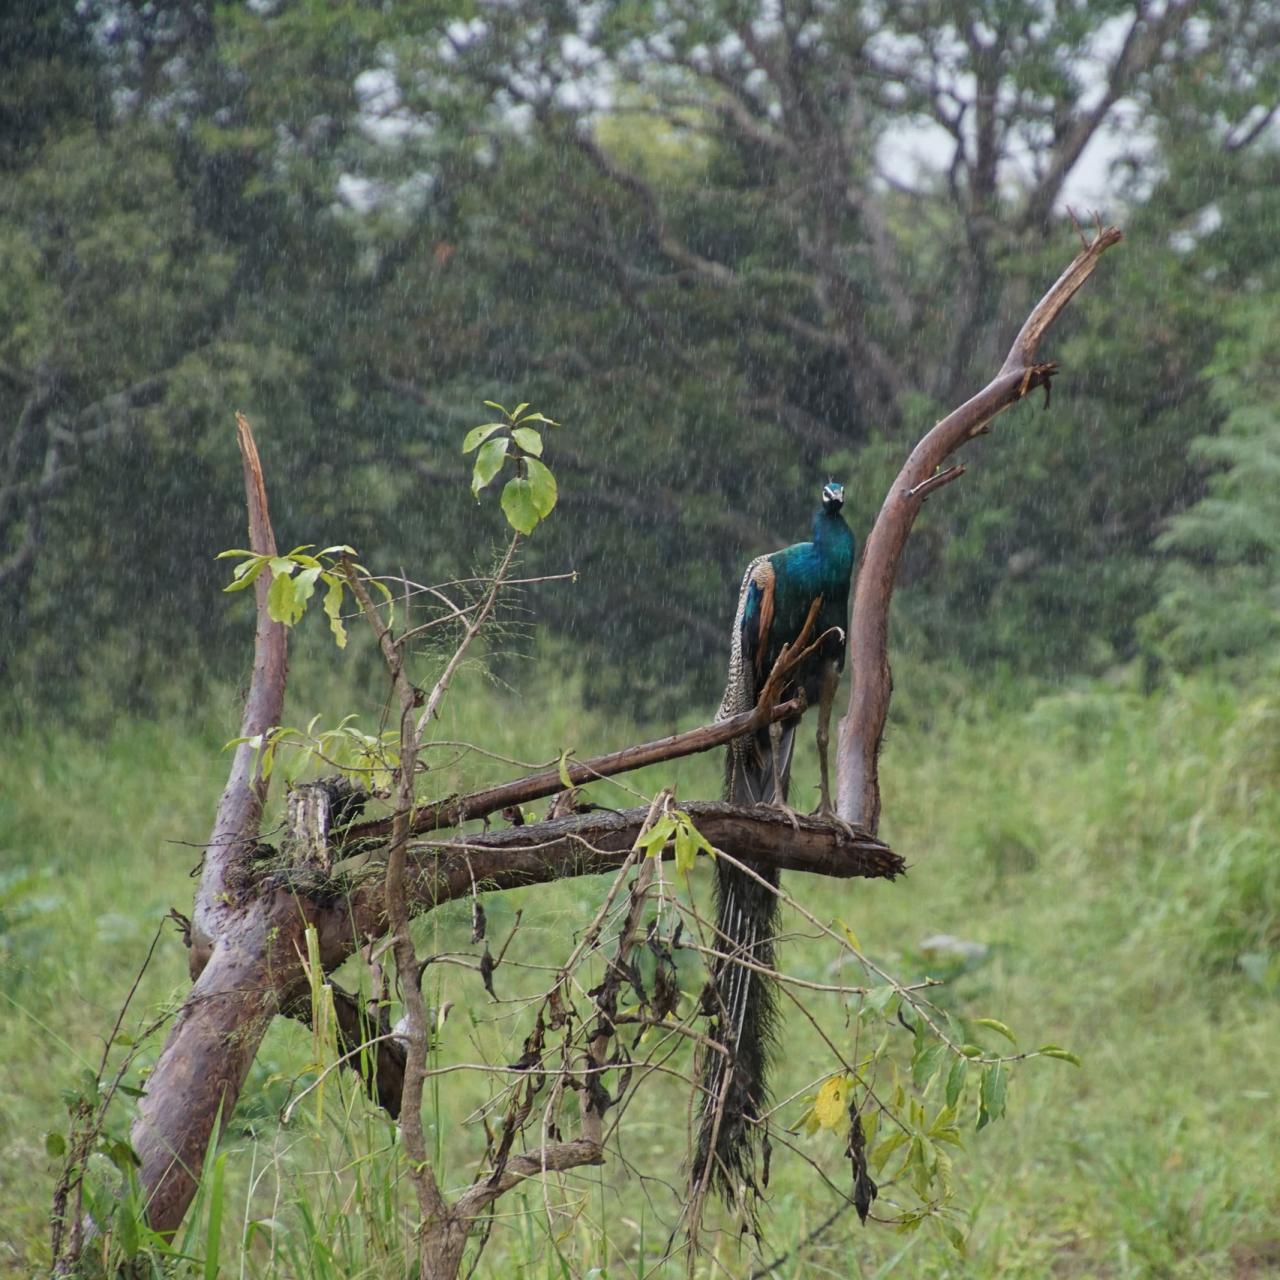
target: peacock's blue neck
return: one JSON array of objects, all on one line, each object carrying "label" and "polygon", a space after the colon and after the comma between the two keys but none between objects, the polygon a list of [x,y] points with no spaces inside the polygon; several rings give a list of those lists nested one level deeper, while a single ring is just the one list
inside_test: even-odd
[{"label": "peacock's blue neck", "polygon": [[812,542],[824,559],[830,557],[852,561],[854,539],[851,530],[839,510],[829,511],[824,507],[819,509],[814,518],[812,533]]}]

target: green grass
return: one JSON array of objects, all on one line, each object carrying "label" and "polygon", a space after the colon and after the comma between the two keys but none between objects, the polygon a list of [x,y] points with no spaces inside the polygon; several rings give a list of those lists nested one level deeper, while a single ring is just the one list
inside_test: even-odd
[{"label": "green grass", "polygon": [[[810,1167],[777,1146],[763,1255],[790,1254],[779,1276],[1256,1276],[1280,1265],[1280,1135],[1275,1064],[1280,1058],[1280,794],[1280,697],[1202,678],[1145,696],[1120,683],[1042,695],[1015,686],[979,700],[955,682],[899,675],[898,716],[883,753],[884,834],[912,865],[898,884],[787,879],[791,891],[822,919],[847,921],[873,957],[907,980],[939,966],[921,955],[921,940],[942,932],[987,945],[988,960],[953,977],[939,1001],[959,1016],[1003,1018],[1026,1048],[1053,1041],[1081,1054],[1084,1068],[1038,1059],[1014,1071],[1007,1117],[974,1137],[970,1120],[955,1166],[968,1248],[962,1257],[932,1229],[908,1237],[847,1215],[799,1250],[794,1248],[836,1204]],[[62,1093],[90,1065],[167,907],[190,908],[193,865],[226,770],[219,748],[236,726],[230,699],[157,723],[119,723],[102,743],[54,729],[5,742],[0,827],[0,1272],[27,1275],[46,1258],[46,1217],[55,1164],[44,1152],[45,1131],[67,1129]],[[222,1276],[372,1276],[393,1273],[409,1238],[409,1194],[391,1125],[344,1084],[303,1102],[286,1128],[278,1114],[313,1057],[309,1032],[282,1021],[271,1030],[225,1140],[222,1184],[209,1180],[187,1236],[193,1274],[210,1274],[209,1216],[219,1221],[217,1265]],[[479,1274],[533,1277],[648,1274],[659,1263],[682,1182],[687,1099],[678,1083],[656,1078],[626,1119],[622,1161],[550,1192],[551,1226],[537,1185],[503,1199]],[[567,746],[584,754],[632,739],[638,730],[586,709],[574,684],[521,696],[471,677],[451,704],[438,734],[536,762]],[[437,1061],[514,1060],[527,1027],[514,1005],[489,1003],[473,972],[437,965],[429,971],[430,1001],[455,1000]],[[494,949],[524,909],[514,956],[554,960],[597,908],[607,881],[590,879],[488,899]],[[489,1093],[485,1078],[464,1072],[431,1080],[425,1112],[448,1187],[465,1185],[483,1151],[483,1135],[463,1121]],[[167,930],[126,1024],[130,1030],[180,999],[187,983],[181,940]],[[792,1018],[776,1083],[780,1098],[827,1069],[812,1031]],[[675,779],[685,799],[716,794],[719,761],[707,756],[624,780],[641,793]],[[469,952],[470,911],[455,903],[419,925],[423,949]],[[838,954],[828,942],[792,939],[782,961],[798,977],[828,978]],[[509,767],[468,756],[440,769],[439,790],[506,774]],[[725,1270],[701,1266],[699,1275],[746,1274],[754,1261],[728,1234],[710,1240]],[[849,1172],[831,1135],[797,1139],[843,1187]],[[502,998],[545,987],[545,976],[503,965],[495,978]],[[840,1004],[813,1005],[833,1037],[851,1035]],[[807,742],[798,763],[797,803],[806,804],[815,765]],[[601,803],[632,803],[623,789],[600,787]],[[679,1261],[654,1274],[684,1275]]]}]

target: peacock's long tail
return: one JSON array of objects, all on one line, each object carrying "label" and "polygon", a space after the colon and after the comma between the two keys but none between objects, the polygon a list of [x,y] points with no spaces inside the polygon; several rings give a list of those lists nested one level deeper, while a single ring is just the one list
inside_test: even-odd
[{"label": "peacock's long tail", "polygon": [[[714,1021],[708,1035],[727,1052],[707,1051],[703,1072],[700,1126],[692,1173],[695,1191],[708,1184],[728,1203],[738,1203],[744,1194],[758,1192],[767,1177],[767,1160],[761,1178],[757,1177],[757,1158],[766,1136],[760,1122],[767,1105],[769,1068],[776,1041],[777,995],[774,982],[757,970],[774,968],[779,899],[766,885],[776,888],[780,880],[776,868],[744,862],[767,883],[763,884],[722,860],[716,863],[716,949],[726,957],[713,963],[707,999]],[[730,751],[726,773],[725,799],[744,805],[775,801],[773,773],[767,738]],[[784,789],[794,736],[794,725],[784,729],[780,754]]]}]

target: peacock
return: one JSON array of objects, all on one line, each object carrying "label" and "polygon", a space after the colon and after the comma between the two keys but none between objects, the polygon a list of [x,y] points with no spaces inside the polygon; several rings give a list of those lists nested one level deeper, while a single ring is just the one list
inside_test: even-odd
[{"label": "peacock", "polygon": [[[755,968],[773,969],[777,915],[777,894],[722,859],[716,862],[717,950],[727,957],[713,964],[705,1004],[715,1021],[708,1037],[728,1050],[706,1055],[700,1128],[692,1175],[696,1194],[708,1183],[730,1204],[757,1192],[756,1153],[764,1148],[764,1178],[767,1182],[767,1135],[758,1133],[767,1098],[766,1079],[777,1014],[774,985]],[[844,487],[832,480],[823,487],[821,507],[813,519],[812,539],[752,560],[744,575],[732,633],[727,684],[717,719],[751,710],[784,645],[798,640],[815,600],[820,601],[810,643],[821,638],[813,652],[789,674],[782,699],[803,691],[807,703],[819,702],[817,741],[820,763],[820,815],[834,818],[829,789],[828,745],[831,710],[845,655],[849,592],[856,541],[842,514]],[[726,754],[724,798],[737,805],[769,804],[786,809],[790,763],[799,716],[730,742]],[[770,887],[779,885],[776,868],[751,866]]]}]

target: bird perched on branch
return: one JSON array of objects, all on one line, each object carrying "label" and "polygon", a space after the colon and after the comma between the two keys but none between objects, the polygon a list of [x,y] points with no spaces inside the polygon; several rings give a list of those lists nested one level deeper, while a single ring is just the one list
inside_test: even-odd
[{"label": "bird perched on branch", "polygon": [[[727,957],[713,965],[707,1002],[716,1022],[709,1036],[726,1051],[708,1053],[703,1078],[703,1107],[692,1179],[698,1192],[708,1180],[727,1202],[757,1190],[758,1123],[767,1101],[766,1079],[776,1014],[776,997],[771,980],[758,971],[772,970],[778,909],[776,868],[752,865],[764,884],[721,859],[716,862],[717,949]],[[849,592],[856,542],[842,514],[844,486],[829,481],[813,523],[812,539],[753,560],[744,574],[732,632],[728,678],[718,720],[751,710],[786,646],[789,667],[778,695],[779,702],[803,692],[807,703],[819,702],[818,742],[821,776],[820,815],[835,818],[830,798],[827,748],[832,704],[845,656]],[[786,800],[798,715],[731,742],[726,753],[724,798],[737,805],[771,804],[795,817]]]}]

